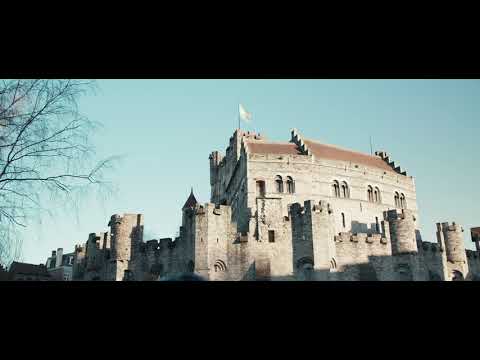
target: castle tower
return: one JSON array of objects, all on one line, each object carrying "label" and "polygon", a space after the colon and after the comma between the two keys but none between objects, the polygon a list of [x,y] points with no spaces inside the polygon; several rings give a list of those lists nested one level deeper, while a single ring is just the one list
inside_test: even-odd
[{"label": "castle tower", "polygon": [[139,252],[140,246],[143,241],[143,223],[144,219],[142,214],[125,214],[122,216],[117,214],[112,215],[109,223],[111,236],[111,269],[110,278],[113,280],[122,280],[124,275],[125,270],[135,270],[134,267],[135,263],[131,262]]},{"label": "castle tower", "polygon": [[406,254],[418,252],[417,245],[415,227],[414,217],[411,211],[404,209],[401,214],[396,211],[398,210],[391,210],[387,211],[386,217],[389,224],[389,228],[392,247],[392,255]]},{"label": "castle tower", "polygon": [[220,179],[219,172],[219,167],[223,157],[218,151],[214,151],[209,155],[210,169],[210,177],[211,193],[211,197],[210,201],[213,203],[218,203],[219,201],[220,194],[219,177]]},{"label": "castle tower", "polygon": [[290,213],[292,230],[293,260],[294,272],[297,278],[303,278],[306,280],[328,280],[331,266],[331,261],[335,258],[336,252],[334,240],[335,232],[333,210],[329,203],[321,201],[318,203],[309,200],[304,202],[304,207],[297,203],[292,205],[290,209]]},{"label": "castle tower", "polygon": [[445,249],[446,257],[446,264],[444,264],[445,278],[447,280],[464,280],[468,274],[468,265],[465,248],[463,237],[463,228],[454,222],[450,226],[448,222],[437,223],[437,239],[442,249]]},{"label": "castle tower", "polygon": [[72,275],[72,280],[82,280],[84,275],[85,267],[85,265],[84,260],[85,262],[86,248],[81,245],[76,245],[75,248],[73,264]]},{"label": "castle tower", "polygon": [[86,254],[87,258],[86,269],[88,271],[97,271],[100,269],[103,258],[103,254],[101,251],[103,247],[103,242],[104,232],[98,233],[90,233],[86,245]]},{"label": "castle tower", "polygon": [[411,210],[403,209],[400,213],[396,209],[385,212],[385,217],[388,222],[392,249],[392,254],[394,270],[396,280],[403,281],[418,281],[427,280],[427,272],[421,257],[418,253],[417,242],[417,235],[415,227],[415,218]]}]

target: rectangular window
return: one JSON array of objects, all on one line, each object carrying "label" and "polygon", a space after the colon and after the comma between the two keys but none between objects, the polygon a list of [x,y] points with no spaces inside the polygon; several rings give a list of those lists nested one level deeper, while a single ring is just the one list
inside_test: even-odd
[{"label": "rectangular window", "polygon": [[263,181],[258,181],[256,182],[257,190],[257,196],[264,197],[265,195],[265,182]]},{"label": "rectangular window", "polygon": [[274,230],[269,230],[268,233],[268,239],[270,243],[276,242],[275,241],[275,234]]}]

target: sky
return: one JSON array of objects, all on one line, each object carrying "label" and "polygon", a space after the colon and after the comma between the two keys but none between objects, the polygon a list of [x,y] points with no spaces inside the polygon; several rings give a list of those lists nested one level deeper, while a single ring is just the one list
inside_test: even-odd
[{"label": "sky", "polygon": [[480,202],[480,193],[477,186],[480,175],[478,142],[480,110],[480,80],[315,80],[98,80],[96,93],[84,96],[79,102],[80,112],[102,125],[91,138],[100,159],[118,155],[122,160],[105,175],[117,190],[103,200],[93,194],[85,197],[76,212],[68,211],[57,202],[46,200],[43,206],[53,210],[54,214],[31,221],[21,234],[24,246],[23,261],[33,263],[45,263],[52,250],[62,247],[65,253],[73,251],[75,244],[84,244],[91,232],[108,231],[108,222],[111,214],[144,213],[145,240],[175,236],[181,223],[181,209],[192,188],[199,202],[208,202],[210,194],[208,155],[215,150],[225,151],[229,139],[237,125],[238,104],[242,103],[253,115],[252,123],[242,128],[259,132],[274,141],[289,141],[291,128],[297,128],[305,137],[366,153],[370,153],[370,135],[374,150],[386,150],[394,161],[415,178],[422,240],[436,242],[435,223],[455,221],[463,225],[466,248],[475,249],[470,237],[470,228],[480,224],[477,206]]}]

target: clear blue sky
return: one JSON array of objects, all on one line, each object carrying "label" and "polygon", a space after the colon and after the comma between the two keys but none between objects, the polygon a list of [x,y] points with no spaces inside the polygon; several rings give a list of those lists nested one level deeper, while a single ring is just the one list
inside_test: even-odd
[{"label": "clear blue sky", "polygon": [[181,207],[188,196],[192,185],[198,201],[209,202],[209,153],[213,150],[224,151],[237,123],[238,102],[243,103],[253,114],[253,122],[247,129],[255,130],[276,141],[289,141],[291,127],[295,127],[307,137],[359,151],[369,152],[369,135],[373,136],[374,150],[383,149],[415,179],[423,240],[435,241],[435,222],[456,221],[464,226],[466,247],[474,248],[468,233],[471,226],[480,226],[478,207],[480,196],[477,186],[480,176],[479,157],[480,81],[476,80],[98,80],[99,92],[81,99],[80,110],[91,119],[103,123],[103,127],[94,137],[99,158],[114,155],[125,155],[124,160],[108,175],[118,188],[118,194],[102,202],[92,195],[79,206],[78,215],[63,211],[54,202],[43,205],[58,209],[56,217],[43,217],[41,224],[33,223],[24,233],[24,261],[43,264],[53,249],[63,247],[65,252],[73,251],[75,244],[86,242],[89,232],[106,231],[110,215],[115,213],[136,212],[145,214],[145,231],[148,238],[173,237],[181,221]]}]

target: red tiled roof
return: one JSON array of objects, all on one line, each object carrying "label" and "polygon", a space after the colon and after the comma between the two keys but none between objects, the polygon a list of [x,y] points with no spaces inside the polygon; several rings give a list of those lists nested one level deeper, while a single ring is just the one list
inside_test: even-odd
[{"label": "red tiled roof", "polygon": [[301,155],[301,154],[296,145],[292,143],[279,143],[257,142],[248,142],[247,140],[247,144],[249,152],[259,154],[284,154]]},{"label": "red tiled roof", "polygon": [[[378,157],[345,149],[342,149],[332,145],[323,144],[310,140],[303,140],[316,158],[325,159],[337,160],[355,163],[367,166],[374,167],[388,171],[395,172],[385,161]],[[246,141],[250,153],[261,154],[283,154],[302,155],[296,144],[292,143],[253,142]]]},{"label": "red tiled roof", "polygon": [[378,157],[340,148],[330,145],[323,144],[310,140],[303,140],[307,146],[311,151],[315,157],[320,158],[327,159],[338,160],[355,163],[378,168],[389,171],[394,172],[394,171],[385,161]]}]

